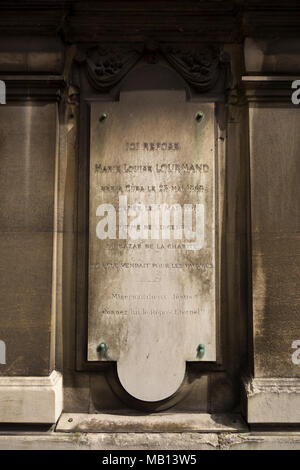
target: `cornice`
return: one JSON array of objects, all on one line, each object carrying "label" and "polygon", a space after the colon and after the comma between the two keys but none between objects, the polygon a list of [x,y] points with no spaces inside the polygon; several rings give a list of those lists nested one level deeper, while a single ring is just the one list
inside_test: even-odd
[{"label": "cornice", "polygon": [[54,1],[44,0],[34,0],[11,1],[3,0],[0,4],[0,34],[27,35],[53,35],[58,34],[68,43],[77,43],[109,41],[121,41],[143,42],[146,37],[159,35],[160,40],[173,41],[201,41],[205,40],[226,41],[233,40],[239,29],[239,17],[240,5],[236,0],[182,0],[146,1],[140,0],[122,1],[58,0]]},{"label": "cornice", "polygon": [[299,78],[298,76],[290,75],[246,75],[242,77],[242,82],[245,92],[246,99],[250,103],[267,103],[269,102],[274,104],[274,102],[283,103],[293,106],[291,99],[292,90],[291,86],[293,81]]},{"label": "cornice", "polygon": [[65,81],[63,76],[44,75],[40,74],[36,75],[22,75],[18,74],[10,75],[0,73],[0,79],[4,81],[6,85],[6,91],[8,100],[13,101],[47,101],[45,102],[54,101],[58,101],[61,99],[61,95],[66,85]]},{"label": "cornice", "polygon": [[144,42],[146,38],[152,37],[163,42],[194,42],[242,42],[245,36],[261,37],[298,36],[300,27],[300,0],[166,0],[162,1],[158,0],[145,1],[141,0],[106,0],[102,1],[90,0],[25,0],[13,1],[1,0],[0,5],[0,35],[30,35],[59,36],[68,44],[74,43],[129,42]]}]

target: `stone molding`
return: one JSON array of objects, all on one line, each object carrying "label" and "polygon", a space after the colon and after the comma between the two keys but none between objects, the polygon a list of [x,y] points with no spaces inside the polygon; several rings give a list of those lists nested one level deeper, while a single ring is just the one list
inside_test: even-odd
[{"label": "stone molding", "polygon": [[6,376],[0,377],[0,423],[55,423],[58,419],[62,411],[63,401],[63,394],[62,375],[58,372],[54,370],[49,376],[43,377],[22,377],[18,376],[14,377],[10,377]]},{"label": "stone molding", "polygon": [[296,424],[300,423],[300,378],[252,378],[244,380],[244,385],[246,397],[246,419],[249,424]]},{"label": "stone molding", "polygon": [[176,413],[176,412],[163,413],[128,415],[119,415],[108,413],[103,414],[69,413],[62,413],[56,427],[56,432],[70,433],[79,432],[132,432],[136,433],[153,432],[197,432],[218,433],[227,432],[238,433],[247,432],[248,428],[246,424],[239,414],[230,413],[214,414],[191,412]]},{"label": "stone molding", "polygon": [[63,76],[51,76],[39,74],[40,75],[24,75],[0,74],[0,79],[4,81],[6,85],[6,92],[8,100],[13,101],[44,101],[48,102],[55,101],[60,101],[64,89],[66,85],[66,83]]},{"label": "stone molding", "polygon": [[274,450],[300,450],[300,433],[295,431],[277,432],[234,433],[228,432],[218,433],[196,432],[164,432],[140,433],[128,432],[124,433],[110,432],[70,433],[53,432],[45,433],[23,434],[7,435],[0,435],[0,450],[101,450],[106,451],[119,450],[169,450],[180,449],[189,451],[194,450]]},{"label": "stone molding", "polygon": [[242,77],[242,82],[245,92],[246,98],[249,103],[261,102],[262,103],[285,103],[293,106],[291,100],[292,90],[291,86],[293,81],[299,79],[299,77],[295,75],[284,75],[280,76],[276,75],[248,75]]}]

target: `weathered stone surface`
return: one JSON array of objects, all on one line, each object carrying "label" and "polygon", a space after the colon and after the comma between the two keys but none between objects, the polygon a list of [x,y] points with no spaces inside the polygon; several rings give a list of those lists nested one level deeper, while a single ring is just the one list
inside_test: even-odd
[{"label": "weathered stone surface", "polygon": [[14,231],[39,232],[50,232],[53,228],[54,184],[54,176],[56,145],[56,104],[50,104],[37,106],[28,104],[23,106],[14,106],[8,105],[0,107],[0,117],[1,121],[0,138],[1,164],[0,189],[1,206],[0,217],[0,230],[5,232]]},{"label": "weathered stone surface", "polygon": [[246,405],[247,414],[246,419],[249,424],[274,424],[278,423],[287,424],[296,424],[300,422],[300,379],[294,378],[256,378],[246,382],[245,386],[247,399],[247,407]]},{"label": "weathered stone surface", "polygon": [[222,450],[300,450],[300,432],[282,431],[284,432],[274,432],[266,433],[262,432],[239,434],[223,434],[219,435],[219,449]]},{"label": "weathered stone surface", "polygon": [[[299,74],[299,36],[300,6],[298,1],[272,2],[268,0],[205,2],[163,2],[152,17],[153,7],[128,0],[114,9],[110,3],[49,1],[10,2],[3,0],[0,6],[1,45],[0,50],[0,72],[12,74],[8,81],[9,99],[41,95],[48,96],[45,83],[52,87],[51,97],[60,80],[54,85],[50,73],[68,75],[69,62],[64,69],[63,46],[55,37],[63,36],[67,44],[116,41],[143,44],[145,37],[153,34],[165,44],[181,41],[189,46],[190,42],[230,40],[232,49],[239,47],[245,34],[265,36],[270,39],[246,39],[245,72],[258,74],[245,80],[250,100],[289,101],[290,108],[257,108],[250,112],[251,191],[252,251],[254,332],[254,359],[251,352],[252,341],[245,338],[245,298],[248,265],[244,231],[248,170],[247,152],[248,132],[242,130],[241,103],[243,99],[238,83],[244,67],[234,60],[236,95],[230,96],[237,99],[236,115],[232,112],[234,105],[229,106],[229,126],[224,126],[228,137],[221,160],[226,176],[226,203],[221,209],[227,241],[222,245],[223,291],[221,342],[224,350],[222,374],[211,373],[199,386],[203,408],[234,409],[240,366],[253,361],[256,378],[249,392],[249,419],[254,422],[292,422],[299,419],[298,384],[295,389],[291,378],[299,376],[299,364],[292,362],[293,344],[299,337],[299,131],[299,109],[290,105],[290,73]],[[60,234],[56,239],[60,249],[54,252],[54,261],[58,265],[51,299],[54,159],[56,136],[56,108],[52,106],[27,106],[1,107],[0,154],[4,169],[0,175],[1,301],[1,323],[0,340],[5,339],[7,346],[7,365],[1,364],[0,373],[15,375],[34,374],[48,374],[53,362],[53,349],[54,312],[57,319],[57,362],[64,365],[70,375],[66,377],[66,393],[68,410],[89,411],[90,383],[99,383],[97,372],[92,379],[89,372],[81,376],[74,371],[75,333],[74,312],[81,298],[75,288],[76,252],[80,247],[70,225],[76,226],[76,207],[73,213],[63,193],[64,186],[70,202],[77,200],[76,175],[74,187],[63,175],[62,168],[57,168],[61,195],[58,211],[59,230],[70,229],[68,236]],[[298,435],[291,433],[287,435],[235,437],[227,435],[217,444],[221,448],[231,442],[233,446],[263,448],[268,445],[297,446]],[[261,74],[282,74],[272,88],[267,82],[262,86]],[[62,162],[69,168],[71,163],[65,156],[62,140],[63,124],[60,133]],[[75,132],[73,144],[77,155],[77,141],[85,142],[85,136]],[[98,387],[97,405],[101,400],[101,391],[106,392],[103,382]],[[190,406],[197,402],[195,388],[190,395]],[[108,395],[101,403],[108,407],[113,401]],[[148,84],[156,79],[155,63]],[[148,49],[147,60],[155,62],[156,58]],[[30,78],[28,74],[41,72],[43,76]],[[77,335],[86,336],[81,323]],[[79,283],[86,284],[86,277],[79,275]],[[80,89],[81,99],[85,104],[86,95]],[[272,382],[256,380],[268,376]],[[79,120],[87,127],[83,113]],[[83,234],[87,227],[79,224]],[[86,262],[86,250],[81,258]]]},{"label": "weathered stone surface", "polygon": [[0,106],[1,127],[0,136],[1,165],[0,190],[1,205],[0,216],[0,250],[1,254],[0,283],[1,298],[0,302],[1,316],[0,339],[6,343],[7,365],[1,365],[0,375],[47,375],[52,371],[53,350],[51,344],[51,329],[53,325],[52,308],[52,269],[54,198],[54,178],[56,154],[56,104],[36,105],[31,103],[23,106]]},{"label": "weathered stone surface", "polygon": [[27,449],[38,450],[122,450],[151,450],[185,449],[194,450],[216,450],[218,447],[218,439],[216,434],[196,433],[118,433],[52,433],[48,435],[37,434],[33,436],[0,436],[0,449],[11,450],[18,449],[23,450]]},{"label": "weathered stone surface", "polygon": [[291,73],[296,74],[300,72],[300,42],[298,38],[282,38],[282,37],[274,39],[255,39],[249,37],[245,39],[245,68],[247,73],[271,73],[276,74]]},{"label": "weathered stone surface", "polygon": [[300,302],[299,268],[300,258],[300,240],[299,236],[300,224],[299,212],[300,188],[298,177],[300,170],[299,152],[300,148],[300,136],[298,130],[300,113],[297,107],[254,107],[250,109],[250,141],[251,187],[252,249],[252,272],[254,343],[254,377],[297,377],[300,373],[299,365],[292,363],[292,343],[300,338],[300,318],[299,314]]},{"label": "weathered stone surface", "polygon": [[219,434],[209,433],[128,433],[51,433],[43,435],[39,433],[32,435],[14,435],[6,436],[0,435],[0,450],[117,450],[206,450],[300,450],[300,432],[241,433],[223,433]]},{"label": "weathered stone surface", "polygon": [[64,49],[62,44],[58,38],[33,37],[28,35],[15,38],[1,38],[0,51],[0,72],[12,72],[37,73],[41,72],[45,73],[54,74],[62,73],[64,66]]},{"label": "weathered stone surface", "polygon": [[[215,122],[213,105],[186,102],[184,91],[122,93],[120,103],[92,104],[91,127],[90,200],[89,285],[89,332],[88,361],[111,360],[117,361],[118,373],[122,385],[132,396],[145,401],[157,401],[171,396],[180,386],[184,378],[186,361],[216,361],[216,350],[217,270],[215,258],[217,232],[215,183],[217,176],[215,157]],[[116,220],[99,234],[99,227],[105,220],[106,212],[99,212],[104,209],[115,214]],[[96,347],[103,342],[108,349],[104,356]],[[144,212],[132,208],[134,204],[142,205]],[[169,220],[162,215],[163,206],[169,213]],[[186,210],[193,224],[188,228]],[[200,343],[204,345],[203,354],[198,351]],[[133,229],[134,222],[139,229]]]},{"label": "weathered stone surface", "polygon": [[238,432],[247,431],[247,427],[244,422],[238,414],[218,414],[196,413],[172,413],[138,414],[133,415],[125,413],[111,414],[81,414],[63,413],[56,427],[56,431],[65,432],[132,432],[136,433],[155,432],[189,432],[193,431],[210,433],[215,432],[227,432],[225,431]]},{"label": "weathered stone surface", "polygon": [[69,412],[73,410],[77,410],[81,413],[88,413],[90,405],[90,379],[89,375],[84,373],[78,374],[71,370],[72,371],[64,371],[64,385],[63,389],[64,397],[64,411]]},{"label": "weathered stone surface", "polygon": [[1,365],[0,375],[48,375],[51,367],[50,362],[51,301],[52,261],[53,237],[52,232],[0,232],[0,254],[1,258],[0,281],[0,289],[1,293],[0,302],[1,316],[0,337],[6,344],[6,365]]},{"label": "weathered stone surface", "polygon": [[54,370],[49,377],[0,377],[0,423],[55,423],[59,417],[61,413],[63,405],[62,375]]}]

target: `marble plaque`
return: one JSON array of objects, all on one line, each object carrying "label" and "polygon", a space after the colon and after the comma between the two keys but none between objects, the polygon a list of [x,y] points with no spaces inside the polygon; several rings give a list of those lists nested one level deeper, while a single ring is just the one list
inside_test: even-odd
[{"label": "marble plaque", "polygon": [[118,374],[121,384],[132,396],[145,401],[157,401],[172,396],[180,386],[185,376],[186,361],[216,361],[216,203],[215,192],[216,168],[214,104],[188,102],[183,91],[141,91],[121,93],[119,102],[91,102],[89,237],[88,357],[88,361],[116,361]]}]

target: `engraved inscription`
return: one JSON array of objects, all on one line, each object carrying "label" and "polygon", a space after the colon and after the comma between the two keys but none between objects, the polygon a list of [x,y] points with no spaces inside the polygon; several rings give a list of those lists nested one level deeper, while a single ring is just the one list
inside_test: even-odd
[{"label": "engraved inscription", "polygon": [[[215,247],[216,232],[214,104],[201,104],[201,112],[206,117],[200,123],[194,118],[199,110],[199,104],[186,102],[184,92],[138,92],[121,94],[119,103],[93,103],[91,111],[89,265],[88,361],[116,361],[120,381],[129,393],[141,400],[154,401],[165,399],[177,390],[184,377],[186,361],[216,361],[216,270]],[[104,344],[108,354],[102,355],[98,344]],[[104,113],[109,117],[100,123],[99,116]]]}]

